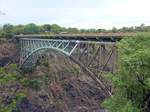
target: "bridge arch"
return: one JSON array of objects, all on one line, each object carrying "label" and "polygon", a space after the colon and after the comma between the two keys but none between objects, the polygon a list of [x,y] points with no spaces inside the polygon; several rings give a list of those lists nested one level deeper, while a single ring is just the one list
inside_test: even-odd
[{"label": "bridge arch", "polygon": [[[93,61],[93,65],[95,65],[95,62],[98,66],[99,62],[100,61],[96,61],[100,58],[97,56],[101,56],[99,54],[105,50],[105,45],[112,46],[114,45],[114,43],[104,42],[89,42],[83,41],[85,42],[80,41],[80,45],[79,49],[81,49],[77,51],[79,55],[78,55],[79,57],[73,58],[75,57],[71,57],[74,55],[73,51],[75,50],[78,45],[79,41],[71,40],[63,40],[45,39],[30,39],[24,38],[26,39],[20,39],[20,54],[21,52],[20,59],[20,68],[28,67],[29,68],[36,66],[36,63],[39,58],[39,55],[44,53],[48,50],[51,49],[58,52],[58,53],[63,54],[68,57],[75,63],[79,65],[81,69],[82,69],[93,79],[98,83],[105,92],[106,94],[111,95],[111,93],[107,88],[103,82],[96,77],[95,73],[88,68],[91,64]],[[83,56],[86,56],[86,58],[84,57],[86,62],[87,63],[81,63],[80,61]],[[109,60],[113,53],[113,52],[111,51],[109,54],[108,58]],[[91,60],[88,61],[89,57],[87,56],[91,56],[90,57]],[[94,70],[96,66],[92,66],[93,68]],[[109,47],[111,48],[112,51],[113,49],[113,47]],[[105,66],[108,63],[105,63],[104,68]],[[88,52],[90,54],[88,55],[87,54]],[[105,57],[106,59],[106,56],[102,56]],[[77,60],[76,58],[77,58],[79,59]],[[100,69],[98,68],[96,68],[96,69]],[[106,61],[107,62],[110,60]],[[90,48],[89,46],[90,44]],[[96,52],[93,52],[94,51]],[[72,54],[73,52],[73,55]]]},{"label": "bridge arch", "polygon": [[70,56],[77,46],[79,42],[77,41],[62,40],[46,39],[32,39],[22,38],[24,39],[20,39],[20,47],[21,45],[20,50],[20,68],[31,68],[30,64],[35,66],[35,64],[39,55],[46,51],[46,50],[51,49],[59,52],[64,54],[68,56]]},{"label": "bridge arch", "polygon": [[[58,52],[58,53],[67,57],[76,64],[79,65],[80,68],[83,69],[84,72],[86,73],[94,80],[99,84],[102,90],[104,90],[104,93],[107,95],[111,96],[111,92],[107,89],[106,85],[100,80],[99,81],[99,77],[98,79],[95,74],[94,74],[87,68],[81,63],[77,60],[67,53],[62,51],[63,50],[59,50],[55,48],[46,47],[43,47],[39,48],[31,52],[22,64],[23,67],[25,63],[26,64],[27,61],[31,59],[29,58],[33,59],[32,56],[37,53],[41,51],[42,49],[44,51],[43,54],[49,50],[51,49],[52,50]],[[35,61],[36,62],[38,62],[36,61],[40,58],[38,56]],[[36,65],[36,64],[35,62],[35,67]]]},{"label": "bridge arch", "polygon": [[[20,66],[20,68],[24,69],[22,68],[25,67],[29,66],[30,69],[31,65],[30,67],[28,61],[31,61],[29,62],[33,61],[34,63],[33,67],[35,67],[37,62],[39,58],[40,53],[41,55],[45,53],[49,50],[52,50],[58,52],[60,54],[62,54],[68,57],[72,54],[70,54],[62,50],[52,47],[42,47],[38,48],[29,53],[28,55],[24,60]],[[34,55],[37,55],[37,57],[34,57]],[[23,66],[26,65],[27,64],[27,66]]]}]

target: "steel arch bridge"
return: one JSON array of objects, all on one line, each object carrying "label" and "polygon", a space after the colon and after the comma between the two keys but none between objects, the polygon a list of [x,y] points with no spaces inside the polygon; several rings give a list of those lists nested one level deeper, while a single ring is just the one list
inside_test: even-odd
[{"label": "steel arch bridge", "polygon": [[43,38],[39,38],[38,36],[29,36],[31,38],[28,38],[28,36],[19,36],[20,35],[16,36],[19,41],[20,51],[20,61],[19,65],[21,69],[27,69],[34,68],[35,67],[40,56],[44,55],[45,52],[49,49],[57,51],[62,54],[63,54],[68,57],[81,67],[82,69],[88,73],[90,77],[94,79],[100,85],[103,90],[105,90],[106,94],[111,95],[111,93],[107,88],[103,82],[97,76],[96,78],[96,74],[100,74],[103,72],[110,72],[114,73],[116,71],[117,65],[117,58],[118,58],[117,54],[116,40],[112,40],[112,37],[107,38],[107,40],[105,36],[104,39],[100,39],[94,36],[94,38],[88,38],[90,37],[85,38],[85,36],[82,38],[76,37],[78,38],[59,38],[51,38],[47,39]]},{"label": "steel arch bridge", "polygon": [[26,38],[21,38],[19,42],[20,42],[20,68],[24,69],[25,68],[34,68],[39,57],[40,56],[44,54],[48,49],[51,49],[59,52],[60,53],[65,54],[66,56],[74,58],[77,61],[81,63],[93,71],[100,71],[115,72],[116,68],[117,52],[116,45],[115,47],[115,42],[108,42],[90,41],[72,40],[51,39],[44,39]]}]

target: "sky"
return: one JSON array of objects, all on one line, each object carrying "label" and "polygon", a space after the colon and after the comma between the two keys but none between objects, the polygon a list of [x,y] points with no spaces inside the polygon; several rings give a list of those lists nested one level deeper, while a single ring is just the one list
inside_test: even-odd
[{"label": "sky", "polygon": [[90,28],[102,28],[109,29],[113,27],[122,28],[120,27],[127,26],[137,26],[143,23],[147,25],[150,25],[150,0],[0,0],[0,25],[7,24],[5,23],[16,24],[24,24],[33,23],[41,25],[42,24],[58,24],[65,27]]}]

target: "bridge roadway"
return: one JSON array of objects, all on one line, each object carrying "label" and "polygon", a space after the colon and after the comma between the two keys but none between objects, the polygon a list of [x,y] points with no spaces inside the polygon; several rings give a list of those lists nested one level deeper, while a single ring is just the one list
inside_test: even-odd
[{"label": "bridge roadway", "polygon": [[98,41],[115,42],[121,40],[122,38],[129,37],[133,37],[137,34],[135,33],[125,33],[121,32],[119,33],[96,33],[80,34],[40,34],[36,35],[38,34],[34,35],[16,35],[13,37],[18,38],[34,38],[49,39],[55,39],[70,40],[75,40],[90,41]]}]

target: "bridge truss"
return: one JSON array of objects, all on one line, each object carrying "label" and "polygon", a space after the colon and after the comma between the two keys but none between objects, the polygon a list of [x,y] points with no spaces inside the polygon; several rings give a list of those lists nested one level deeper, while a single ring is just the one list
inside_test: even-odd
[{"label": "bridge truss", "polygon": [[20,56],[20,68],[32,68],[36,66],[36,63],[39,57],[43,55],[46,51],[50,49],[55,50],[66,55],[66,56],[73,57],[77,61],[82,62],[82,64],[89,68],[93,71],[97,71],[98,72],[103,71],[114,72],[116,71],[117,63],[117,50],[115,44],[115,42],[104,42],[86,41],[70,40],[66,40],[48,39],[35,39],[23,38],[21,39],[20,40],[20,51],[21,49]]},{"label": "bridge truss", "polygon": [[[90,73],[91,76],[91,73],[94,80],[98,80],[95,76],[93,77],[94,74],[100,74],[103,72],[110,72],[114,73],[116,71],[117,65],[117,50],[116,43],[114,42],[109,42],[93,41],[89,41],[71,40],[51,39],[44,39],[26,38],[21,38],[19,39],[20,45],[20,68],[23,69],[30,69],[35,67],[38,60],[40,56],[44,55],[49,49],[57,51],[62,54],[66,55],[76,63],[80,65],[81,67],[82,68]],[[103,84],[103,90],[104,88],[106,89],[105,85],[101,82],[99,82],[102,86]]]}]

